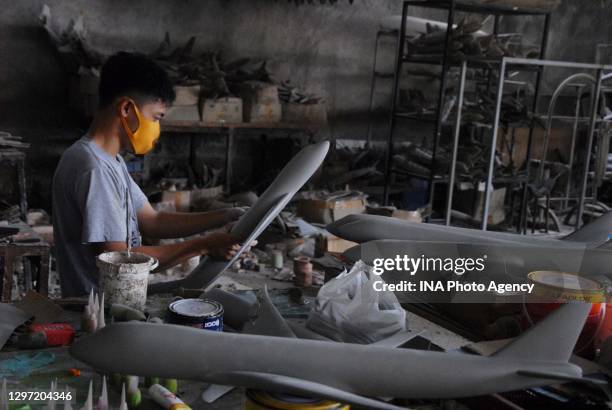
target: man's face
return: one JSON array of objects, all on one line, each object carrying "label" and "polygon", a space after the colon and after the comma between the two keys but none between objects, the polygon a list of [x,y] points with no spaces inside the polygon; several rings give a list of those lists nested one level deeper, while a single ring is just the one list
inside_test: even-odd
[{"label": "man's face", "polygon": [[[136,102],[138,104],[138,108],[144,119],[151,121],[158,122],[163,118],[167,110],[168,106],[159,99],[157,100],[148,100],[140,103]],[[120,114],[126,118],[129,128],[134,132],[139,128],[139,121],[135,111],[133,101],[126,98],[120,101]],[[131,144],[126,136],[122,139],[123,141],[122,148],[129,151],[133,151]]]},{"label": "man's face", "polygon": [[[167,105],[160,100],[150,100],[143,103],[137,103],[140,111],[144,118],[151,121],[161,121],[167,110]],[[138,120],[132,103],[130,103],[127,99],[121,103],[124,105],[122,112],[126,113],[129,126],[134,132],[138,127]]]}]

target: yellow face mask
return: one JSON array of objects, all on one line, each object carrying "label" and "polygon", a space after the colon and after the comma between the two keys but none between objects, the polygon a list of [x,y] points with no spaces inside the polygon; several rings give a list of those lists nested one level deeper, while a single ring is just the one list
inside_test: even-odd
[{"label": "yellow face mask", "polygon": [[130,101],[134,107],[134,108],[139,124],[136,131],[132,131],[128,125],[126,117],[121,116],[122,125],[131,143],[134,150],[134,153],[140,155],[145,154],[152,150],[160,135],[160,127],[159,122],[146,119],[142,114],[134,102]]}]

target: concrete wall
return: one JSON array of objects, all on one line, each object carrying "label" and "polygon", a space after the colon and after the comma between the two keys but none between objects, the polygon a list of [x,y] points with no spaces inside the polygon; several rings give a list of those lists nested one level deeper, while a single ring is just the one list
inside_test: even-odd
[{"label": "concrete wall", "polygon": [[[268,58],[272,69],[280,79],[290,78],[293,82],[326,96],[330,117],[329,136],[336,138],[363,138],[366,134],[366,116],[375,33],[382,17],[401,12],[401,0],[355,0],[353,6],[342,0],[334,5],[296,5],[285,0],[136,0],[128,2],[116,0],[95,1],[79,0],[64,1],[48,0],[57,27],[64,28],[70,19],[82,14],[93,45],[107,54],[120,49],[146,51],[154,49],[168,30],[175,44],[181,44],[192,35],[197,36],[196,50],[221,49],[230,57],[247,56]],[[40,0],[0,1],[0,128],[23,136],[34,145],[27,154],[31,160],[29,168],[30,201],[33,206],[46,206],[50,187],[49,178],[61,151],[87,129],[68,109],[66,100],[67,78],[46,35],[38,25],[37,17],[44,2]],[[609,10],[602,11],[598,0],[580,2],[565,0],[553,19],[550,57],[587,61],[593,59],[594,43],[609,38]],[[385,138],[385,117],[382,117],[375,128],[375,138]],[[381,90],[376,97],[377,105],[386,105],[390,93]],[[524,29],[536,31],[535,25],[526,23]],[[392,61],[390,53],[383,60]],[[402,137],[410,137],[409,129]]]}]

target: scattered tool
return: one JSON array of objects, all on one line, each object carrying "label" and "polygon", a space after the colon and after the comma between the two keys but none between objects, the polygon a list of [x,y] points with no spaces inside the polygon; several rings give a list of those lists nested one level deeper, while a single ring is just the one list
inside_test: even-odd
[{"label": "scattered tool", "polygon": [[128,387],[127,392],[127,396],[129,408],[135,408],[139,406],[142,401],[142,395],[140,390],[138,386],[139,381],[139,377],[130,375],[131,376],[126,376],[126,380]]},{"label": "scattered tool", "polygon": [[86,332],[93,333],[101,328],[105,327],[104,310],[104,293],[99,300],[98,293],[94,295],[93,288],[90,293],[88,303],[84,309],[81,324],[81,329]]},{"label": "scattered tool", "polygon": [[17,341],[18,347],[22,349],[33,349],[68,345],[73,341],[76,331],[70,324],[64,323],[54,323],[52,324],[33,324],[27,327],[27,332],[19,335]]},{"label": "scattered tool", "polygon": [[163,387],[175,395],[178,391],[178,380],[176,379],[164,379],[163,382]]},{"label": "scattered tool", "polygon": [[154,384],[149,388],[149,392],[153,400],[159,405],[166,409],[171,410],[189,410],[192,409],[181,400],[172,392],[167,389],[163,386],[159,384]]}]

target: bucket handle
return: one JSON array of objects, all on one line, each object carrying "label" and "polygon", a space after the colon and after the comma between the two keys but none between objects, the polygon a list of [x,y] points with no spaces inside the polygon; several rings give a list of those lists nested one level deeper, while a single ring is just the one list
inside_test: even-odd
[{"label": "bucket handle", "polygon": [[159,266],[159,262],[157,258],[150,257],[154,260],[153,261],[152,264],[149,269],[152,271]]}]

